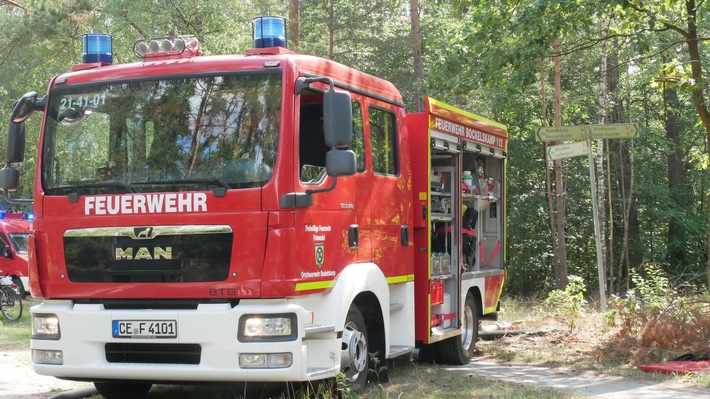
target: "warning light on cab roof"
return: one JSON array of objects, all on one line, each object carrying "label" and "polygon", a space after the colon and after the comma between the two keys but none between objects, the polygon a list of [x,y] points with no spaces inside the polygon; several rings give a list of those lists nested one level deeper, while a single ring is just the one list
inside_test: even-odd
[{"label": "warning light on cab roof", "polygon": [[274,47],[280,47],[287,48],[287,44],[285,24],[285,20],[283,17],[271,16],[261,16],[252,19],[252,30],[255,49]]},{"label": "warning light on cab roof", "polygon": [[192,35],[186,36],[153,38],[138,40],[133,47],[134,53],[137,57],[145,59],[163,57],[168,57],[181,56],[179,58],[186,58],[200,55],[198,39]]},{"label": "warning light on cab roof", "polygon": [[94,33],[83,35],[83,40],[82,63],[86,64],[89,63],[98,63],[111,64],[113,63],[112,50],[112,36],[107,34],[99,34]]}]

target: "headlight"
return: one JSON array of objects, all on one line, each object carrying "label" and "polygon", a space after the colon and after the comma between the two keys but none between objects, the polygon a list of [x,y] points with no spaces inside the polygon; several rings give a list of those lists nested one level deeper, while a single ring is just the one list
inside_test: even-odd
[{"label": "headlight", "polygon": [[60,327],[58,317],[52,314],[36,314],[32,316],[32,339],[39,339],[56,340],[60,339]]},{"label": "headlight", "polygon": [[244,315],[240,318],[238,335],[239,341],[288,341],[296,339],[296,318],[295,314],[284,314],[272,315]]}]

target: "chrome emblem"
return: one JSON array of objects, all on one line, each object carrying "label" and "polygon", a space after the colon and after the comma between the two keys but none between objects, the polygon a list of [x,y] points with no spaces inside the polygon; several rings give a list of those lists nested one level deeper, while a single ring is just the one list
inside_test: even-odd
[{"label": "chrome emblem", "polygon": [[162,260],[160,259],[168,260],[172,260],[172,247],[167,247],[163,248],[157,247],[150,248],[144,247],[136,248],[134,254],[134,248],[129,247],[125,249],[121,248],[115,248],[115,260]]},{"label": "chrome emblem", "polygon": [[136,239],[151,239],[155,238],[156,234],[153,233],[153,227],[137,227],[132,229],[132,230],[129,234],[131,238]]}]

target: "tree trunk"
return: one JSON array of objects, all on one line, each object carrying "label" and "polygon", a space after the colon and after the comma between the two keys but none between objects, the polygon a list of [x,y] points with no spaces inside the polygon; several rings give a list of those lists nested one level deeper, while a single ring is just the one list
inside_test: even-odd
[{"label": "tree trunk", "polygon": [[414,92],[415,112],[421,112],[424,110],[423,89],[423,80],[424,76],[423,69],[420,26],[418,0],[410,0],[411,35],[412,37],[412,49],[414,80]]},{"label": "tree trunk", "polygon": [[[604,163],[604,140],[600,138],[597,142],[597,154],[595,163],[597,180],[597,215],[599,226],[598,232],[601,245],[601,267],[605,276],[611,276],[611,273],[606,270],[606,233],[606,209],[605,202],[606,194]],[[607,84],[608,77],[607,74],[607,49],[606,42],[604,39],[601,43],[600,82],[598,120],[598,124],[605,124],[606,118],[608,93]],[[607,23],[606,17],[601,19],[601,36],[605,36]],[[609,287],[606,281],[600,282],[600,287]],[[605,294],[608,294],[607,288]]]},{"label": "tree trunk", "polygon": [[[618,62],[618,56],[619,46],[618,39],[614,38],[612,42],[612,48],[607,59],[607,87],[611,103],[609,109],[610,113],[609,118],[611,123],[619,123],[623,122],[622,111],[622,105],[620,99],[620,86],[619,82],[620,72]],[[609,235],[607,248],[608,256],[604,258],[608,261],[607,265],[608,269],[608,286],[607,290],[610,295],[616,293],[617,282],[615,278],[616,274],[614,268],[615,263],[614,248],[614,207],[612,191],[612,167],[611,163],[612,157],[611,142],[608,142],[605,152],[607,156],[607,200],[609,209],[608,213],[609,225]],[[618,140],[616,145],[622,146],[625,142]],[[620,180],[621,184],[625,183]]]},{"label": "tree trunk", "polygon": [[297,51],[299,46],[300,32],[300,14],[301,0],[289,0],[289,31],[287,36],[289,47],[295,51]]},{"label": "tree trunk", "polygon": [[675,88],[662,82],[663,91],[666,137],[670,150],[667,156],[667,166],[668,186],[670,197],[677,208],[677,212],[671,212],[669,219],[667,234],[668,250],[667,255],[670,266],[674,268],[683,267],[687,262],[687,251],[688,231],[683,223],[684,215],[692,205],[692,193],[688,185],[680,128],[680,119],[676,111],[679,105],[677,93]]},{"label": "tree trunk", "polygon": [[[687,0],[685,1],[687,15],[686,19],[687,23],[687,35],[685,38],[688,50],[691,66],[691,75],[695,83],[691,89],[693,101],[706,133],[706,140],[710,157],[710,112],[705,101],[704,93],[703,89],[704,83],[699,45],[699,40],[697,32],[697,9],[695,0]],[[707,216],[708,229],[707,242],[708,252],[706,269],[707,273],[708,287],[710,290],[710,212]],[[710,171],[707,178],[710,179]],[[708,196],[710,203],[710,192]]]},{"label": "tree trunk", "polygon": [[335,26],[334,9],[334,5],[333,0],[323,0],[323,4],[327,15],[328,39],[328,59],[333,60],[334,54],[334,34]]},{"label": "tree trunk", "polygon": [[[545,140],[544,145],[544,152],[543,156],[544,160],[546,180],[546,193],[548,205],[548,210],[550,233],[550,239],[553,256],[551,260],[554,267],[555,273],[559,268],[559,257],[557,256],[558,250],[556,231],[555,217],[552,187],[550,164],[547,156],[549,143]],[[548,126],[546,88],[545,82],[546,82],[545,62],[544,59],[541,63],[541,101],[542,105],[541,109],[542,117],[542,126]]]},{"label": "tree trunk", "polygon": [[[555,170],[556,211],[556,219],[558,250],[559,263],[556,272],[556,285],[557,289],[566,289],[568,282],[568,270],[567,253],[565,231],[565,199],[562,172],[562,160],[554,160]],[[562,126],[561,115],[561,61],[560,50],[561,44],[559,38],[555,40],[553,47],[554,55],[554,100],[555,126]]]}]

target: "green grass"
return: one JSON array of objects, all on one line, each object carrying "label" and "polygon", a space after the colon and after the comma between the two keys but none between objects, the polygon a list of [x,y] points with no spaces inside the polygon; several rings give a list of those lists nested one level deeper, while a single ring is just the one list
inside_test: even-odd
[{"label": "green grass", "polygon": [[30,317],[29,308],[39,302],[35,300],[31,300],[28,296],[27,300],[23,300],[23,310],[21,319],[15,322],[6,320],[4,316],[0,315],[0,348],[5,349],[29,349],[31,331],[30,324]]},{"label": "green grass", "polygon": [[212,385],[194,386],[160,385],[152,388],[149,399],[165,399],[177,397],[188,399],[208,398],[212,399],[265,398],[277,399],[304,399],[308,398],[327,399],[402,399],[406,398],[429,399],[449,398],[454,399],[507,399],[511,398],[526,399],[538,399],[542,398],[557,399],[579,398],[583,397],[550,389],[493,380],[476,376],[465,370],[452,371],[449,366],[441,366],[429,364],[422,364],[401,360],[388,362],[390,382],[386,384],[370,384],[360,396],[348,392],[339,397],[330,389],[338,384],[332,380],[309,383],[305,388],[290,386],[285,393],[274,391],[266,392],[255,383],[253,387]]}]

